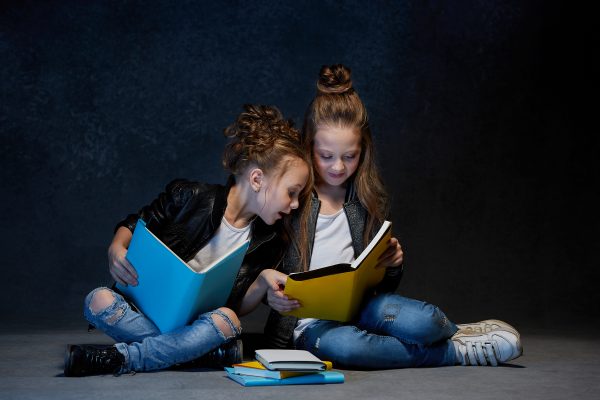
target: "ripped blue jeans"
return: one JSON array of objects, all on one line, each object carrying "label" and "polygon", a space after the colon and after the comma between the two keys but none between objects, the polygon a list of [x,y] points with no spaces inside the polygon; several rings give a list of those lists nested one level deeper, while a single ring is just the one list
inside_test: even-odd
[{"label": "ripped blue jeans", "polygon": [[[193,360],[216,348],[240,334],[240,329],[235,326],[228,316],[218,310],[205,313],[201,315],[189,325],[164,334],[145,316],[132,308],[122,295],[107,288],[97,288],[88,294],[84,303],[84,316],[93,325],[115,340],[117,350],[124,355],[125,361],[121,374],[131,371],[148,371],[167,368],[173,365]],[[100,290],[107,290],[111,292],[115,299],[111,305],[97,313],[92,312],[90,305],[95,293]],[[236,335],[227,338],[215,324],[212,318],[212,314],[219,314]]]},{"label": "ripped blue jeans", "polygon": [[295,342],[296,348],[310,351],[323,360],[333,361],[334,366],[353,369],[386,369],[412,367],[456,365],[456,354],[453,345],[449,339],[458,329],[438,307],[421,301],[411,299],[395,294],[383,294],[373,298],[362,308],[359,320],[348,324],[326,320],[318,320],[307,326]]}]

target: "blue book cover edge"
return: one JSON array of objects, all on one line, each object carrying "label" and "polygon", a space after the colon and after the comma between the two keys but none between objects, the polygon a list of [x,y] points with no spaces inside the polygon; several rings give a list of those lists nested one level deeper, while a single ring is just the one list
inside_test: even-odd
[{"label": "blue book cover edge", "polygon": [[344,377],[343,373],[335,371],[326,371],[305,375],[280,379],[275,379],[269,378],[235,374],[233,368],[226,367],[225,370],[229,378],[246,387],[255,386],[269,386],[290,385],[313,384],[325,384],[344,383]]}]

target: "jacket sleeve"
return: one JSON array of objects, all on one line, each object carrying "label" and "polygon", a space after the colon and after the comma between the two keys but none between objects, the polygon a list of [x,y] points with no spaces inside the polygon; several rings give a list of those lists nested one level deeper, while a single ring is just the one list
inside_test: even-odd
[{"label": "jacket sleeve", "polygon": [[383,280],[375,287],[375,294],[381,293],[394,292],[398,287],[403,275],[403,264],[399,267],[392,267],[386,269],[386,273]]},{"label": "jacket sleeve", "polygon": [[183,206],[189,198],[192,193],[189,181],[182,179],[175,179],[166,186],[165,191],[160,193],[157,198],[153,200],[150,204],[143,207],[136,213],[129,214],[126,218],[118,223],[115,228],[115,233],[122,225],[133,232],[137,223],[140,218],[148,224],[152,223],[155,226],[160,227],[174,219],[178,212]]}]

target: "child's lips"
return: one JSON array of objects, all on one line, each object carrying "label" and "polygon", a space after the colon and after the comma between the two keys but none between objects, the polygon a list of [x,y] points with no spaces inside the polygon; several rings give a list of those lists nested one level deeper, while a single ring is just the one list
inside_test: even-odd
[{"label": "child's lips", "polygon": [[341,173],[336,173],[338,174],[330,172],[328,174],[333,178],[339,178],[343,177],[344,173],[343,172]]}]

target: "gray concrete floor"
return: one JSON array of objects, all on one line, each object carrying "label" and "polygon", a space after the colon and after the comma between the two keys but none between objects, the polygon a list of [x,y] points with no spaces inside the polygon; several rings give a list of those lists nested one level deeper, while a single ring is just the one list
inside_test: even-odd
[{"label": "gray concrete floor", "polygon": [[557,399],[600,398],[600,344],[594,329],[585,329],[557,332],[532,329],[521,332],[525,354],[511,365],[499,367],[453,367],[374,371],[345,371],[346,383],[336,385],[326,385],[244,388],[227,378],[224,372],[212,370],[164,371],[120,376],[99,376],[80,378],[64,378],[62,374],[64,348],[67,343],[111,343],[110,339],[98,332],[87,333],[83,322],[67,328],[39,328],[15,324],[0,328],[0,399],[216,399],[235,399],[245,395],[255,399],[428,399]]}]

